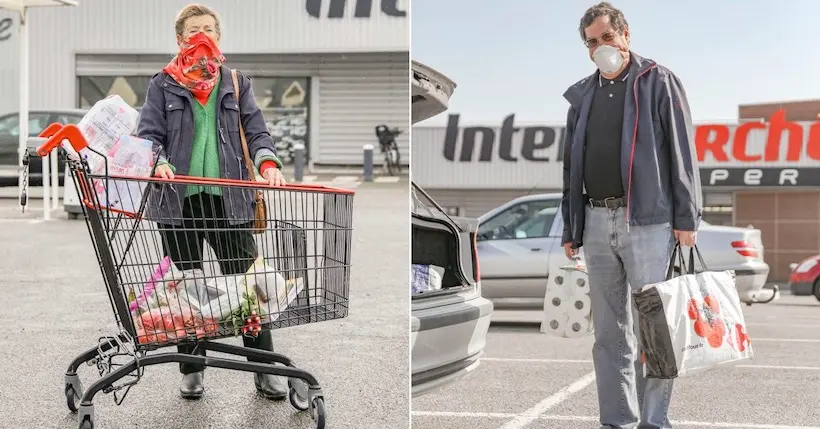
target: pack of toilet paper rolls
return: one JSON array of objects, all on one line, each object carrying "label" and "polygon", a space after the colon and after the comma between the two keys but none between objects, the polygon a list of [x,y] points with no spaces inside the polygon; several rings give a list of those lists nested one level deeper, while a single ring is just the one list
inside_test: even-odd
[{"label": "pack of toilet paper rolls", "polygon": [[585,265],[573,263],[571,264],[551,267],[544,303],[544,317],[541,327],[541,332],[567,338],[581,338],[593,334],[591,303],[589,293],[589,283]]}]

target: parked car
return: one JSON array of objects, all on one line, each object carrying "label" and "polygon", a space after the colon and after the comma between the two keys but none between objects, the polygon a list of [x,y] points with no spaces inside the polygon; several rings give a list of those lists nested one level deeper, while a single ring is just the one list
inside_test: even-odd
[{"label": "parked car", "polygon": [[793,295],[814,295],[820,302],[820,255],[815,255],[800,262],[790,264],[791,273],[789,279],[789,284],[790,290]]},{"label": "parked car", "polygon": [[[569,262],[561,245],[563,222],[560,209],[561,193],[550,193],[524,196],[513,200],[479,217],[478,250],[481,263],[483,294],[498,308],[542,309],[550,267]],[[747,304],[769,302],[775,298],[777,290],[763,289],[769,273],[769,266],[765,263],[760,231],[756,229],[711,225],[703,221],[698,232],[698,245],[709,270],[735,270],[737,288],[741,300]]]},{"label": "parked car", "polygon": [[[19,116],[17,112],[0,116],[0,186],[16,186],[18,182],[18,174]],[[86,111],[81,109],[53,109],[49,110],[34,110],[29,112],[29,120],[28,125],[29,136],[36,136],[49,125],[56,122],[67,124],[76,124],[81,120]],[[39,159],[29,165],[29,183],[34,186],[42,186],[42,165]],[[60,163],[58,167],[60,174],[60,183],[62,186],[64,175],[64,164]]]},{"label": "parked car", "polygon": [[[465,377],[478,367],[484,350],[493,307],[490,301],[482,297],[476,241],[477,220],[450,216],[417,184],[413,183],[414,204],[411,215],[412,231],[412,264],[433,265],[444,269],[440,289],[411,295],[411,362],[412,396],[419,396]],[[432,117],[447,110],[455,84],[439,72],[414,61],[412,65],[413,75],[412,110],[413,123]]]}]

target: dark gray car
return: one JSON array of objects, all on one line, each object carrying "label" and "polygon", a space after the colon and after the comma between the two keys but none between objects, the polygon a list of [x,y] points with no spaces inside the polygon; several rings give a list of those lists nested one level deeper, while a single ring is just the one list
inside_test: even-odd
[{"label": "dark gray car", "polygon": [[[17,168],[18,162],[19,128],[19,114],[16,112],[0,116],[0,186],[17,186],[18,174]],[[85,114],[87,110],[77,109],[51,109],[47,110],[29,110],[29,136],[36,136],[49,125],[56,122],[66,124],[70,123],[75,124],[79,122]],[[36,186],[42,185],[42,166],[38,159],[29,166],[29,184]],[[64,165],[60,164],[59,168],[61,185],[63,180]]]}]

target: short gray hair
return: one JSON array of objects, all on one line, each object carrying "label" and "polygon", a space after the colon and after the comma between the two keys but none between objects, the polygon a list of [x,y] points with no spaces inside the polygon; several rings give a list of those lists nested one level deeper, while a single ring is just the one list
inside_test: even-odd
[{"label": "short gray hair", "polygon": [[605,16],[609,16],[611,25],[619,34],[623,34],[628,27],[627,21],[622,11],[616,8],[610,2],[601,2],[586,10],[586,11],[580,21],[579,30],[582,40],[586,41],[585,29],[591,25],[598,17]]}]

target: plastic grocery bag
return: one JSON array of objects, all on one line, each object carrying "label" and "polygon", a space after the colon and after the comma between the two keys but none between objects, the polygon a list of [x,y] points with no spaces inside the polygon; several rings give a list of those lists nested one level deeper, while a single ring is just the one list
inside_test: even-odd
[{"label": "plastic grocery bag", "polygon": [[[103,154],[108,154],[112,148],[123,135],[131,135],[136,131],[139,115],[137,111],[129,105],[117,94],[96,102],[77,125],[88,143],[89,147]],[[104,159],[87,148],[80,151],[80,156],[87,159],[92,172],[96,171],[103,163]]]},{"label": "plastic grocery bag", "polygon": [[245,278],[246,284],[256,291],[261,302],[266,303],[273,299],[279,302],[288,292],[285,278],[276,270],[265,263],[260,256],[248,270]]},{"label": "plastic grocery bag", "polygon": [[[634,301],[640,315],[639,320],[640,334],[643,346],[645,375],[650,378],[671,378],[695,374],[722,365],[734,363],[753,358],[753,353],[735,284],[734,271],[713,272],[707,270],[699,251],[694,247],[704,271],[695,273],[693,252],[690,248],[689,269],[685,270],[682,251],[678,245],[674,251],[670,262],[666,281],[645,286],[633,292]],[[676,254],[684,276],[672,277]]]},{"label": "plastic grocery bag", "polygon": [[546,290],[544,302],[544,316],[541,326],[541,333],[547,333],[566,338],[579,338],[588,336],[593,333],[589,280],[585,263],[579,257],[566,264],[561,264],[550,267],[550,275]]},{"label": "plastic grocery bag", "polygon": [[[136,178],[146,178],[151,176],[157,153],[151,141],[127,135],[122,135],[107,153],[107,172],[105,163],[100,164],[91,172],[96,175],[122,176]],[[129,213],[137,213],[149,182],[134,180],[109,179],[94,179],[95,190],[100,206]]]},{"label": "plastic grocery bag", "polygon": [[442,286],[442,279],[444,268],[432,265],[417,264],[413,264],[411,269],[412,271],[411,287],[412,293],[417,294],[440,290]]}]

